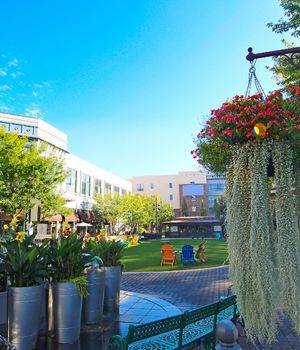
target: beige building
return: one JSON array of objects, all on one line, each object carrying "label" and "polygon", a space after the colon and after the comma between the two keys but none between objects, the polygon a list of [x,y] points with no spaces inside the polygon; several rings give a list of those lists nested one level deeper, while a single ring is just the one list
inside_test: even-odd
[{"label": "beige building", "polygon": [[181,215],[180,214],[182,203],[184,197],[190,197],[191,202],[195,201],[194,205],[188,203],[190,214],[198,215],[198,210],[199,202],[204,201],[207,207],[207,186],[206,173],[198,171],[184,171],[174,175],[143,176],[135,176],[130,179],[132,183],[132,192],[135,194],[143,194],[148,196],[159,195],[161,200],[169,202],[174,209],[177,216]]}]

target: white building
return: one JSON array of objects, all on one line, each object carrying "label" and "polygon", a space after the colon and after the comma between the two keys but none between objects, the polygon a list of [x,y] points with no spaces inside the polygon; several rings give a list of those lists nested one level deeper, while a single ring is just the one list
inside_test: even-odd
[{"label": "white building", "polygon": [[[49,145],[49,149],[53,149],[65,158],[65,164],[69,172],[69,175],[64,184],[60,188],[61,194],[65,197],[68,207],[74,210],[72,214],[63,219],[59,214],[52,217],[48,218],[49,222],[58,222],[64,219],[68,221],[91,221],[91,211],[94,200],[94,195],[97,193],[103,196],[105,193],[117,193],[121,195],[132,192],[132,187],[131,182],[117,176],[68,152],[67,135],[51,125],[40,119],[31,117],[0,113],[0,126],[5,127],[6,131],[16,132],[38,142],[45,142]],[[40,217],[39,211],[33,209],[31,216],[31,221],[45,221],[45,218]],[[40,224],[37,228],[45,233],[46,228],[45,224]]]}]

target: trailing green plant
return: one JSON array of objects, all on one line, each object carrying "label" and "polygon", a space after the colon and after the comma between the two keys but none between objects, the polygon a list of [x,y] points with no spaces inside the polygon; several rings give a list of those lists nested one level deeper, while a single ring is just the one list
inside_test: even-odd
[{"label": "trailing green plant", "polygon": [[35,235],[26,235],[25,232],[17,232],[15,238],[13,237],[1,241],[0,258],[1,263],[0,266],[0,274],[8,278],[12,287],[24,287],[37,285],[42,283],[48,276],[48,262],[47,258],[48,254],[48,241],[39,246],[34,243]]},{"label": "trailing green plant", "polygon": [[[296,329],[300,335],[300,226],[299,222],[300,208],[300,87],[294,86],[284,92],[276,91],[270,94],[264,99],[259,95],[247,97],[239,96],[225,103],[218,109],[212,110],[210,119],[198,135],[197,149],[192,152],[193,156],[208,169],[218,172],[226,171],[227,180],[226,193],[226,229],[229,245],[230,274],[245,323],[248,339],[255,343],[257,341],[270,343],[276,336],[276,327],[277,307],[282,305],[290,316]],[[272,176],[272,181],[267,177]],[[269,171],[273,167],[273,172]]]},{"label": "trailing green plant", "polygon": [[81,296],[82,295],[86,295],[87,279],[86,275],[84,275],[84,269],[91,264],[93,256],[89,252],[88,248],[83,246],[83,237],[78,238],[76,232],[74,232],[67,236],[60,235],[59,239],[50,241],[49,258],[51,262],[51,276],[53,282],[74,282]]},{"label": "trailing green plant", "polygon": [[93,256],[99,256],[101,259],[103,263],[104,267],[122,266],[122,262],[121,261],[125,247],[122,241],[118,241],[102,239],[97,242],[93,241],[90,242],[89,248],[91,251]]},{"label": "trailing green plant", "polygon": [[299,251],[300,245],[300,238],[296,212],[293,199],[294,169],[293,154],[291,145],[287,143],[274,143],[272,154],[275,166],[275,173],[276,195],[275,200],[276,222],[276,227],[278,243],[278,249],[277,253],[279,269],[279,276],[280,286],[279,291],[283,305],[287,310],[298,332],[300,332],[300,255]]},{"label": "trailing green plant", "polygon": [[66,282],[70,282],[75,284],[80,296],[84,298],[88,296],[88,290],[87,292],[88,285],[88,281],[86,276],[85,275],[81,275],[81,276],[73,278],[66,280]]}]

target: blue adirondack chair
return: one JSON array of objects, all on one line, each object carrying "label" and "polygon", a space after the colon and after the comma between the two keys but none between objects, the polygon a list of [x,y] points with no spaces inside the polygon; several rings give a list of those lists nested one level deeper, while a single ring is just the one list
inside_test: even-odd
[{"label": "blue adirondack chair", "polygon": [[193,246],[189,245],[186,245],[182,247],[181,254],[181,264],[184,265],[191,265],[195,264],[194,254],[194,250]]}]

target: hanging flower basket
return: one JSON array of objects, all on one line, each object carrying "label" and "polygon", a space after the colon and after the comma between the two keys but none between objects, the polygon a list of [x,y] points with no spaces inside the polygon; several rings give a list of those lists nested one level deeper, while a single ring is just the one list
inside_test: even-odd
[{"label": "hanging flower basket", "polygon": [[294,323],[296,329],[300,334],[300,256],[299,252],[300,240],[299,224],[300,206],[300,87],[293,87],[287,92],[276,91],[263,98],[260,94],[247,97],[237,96],[230,101],[226,102],[218,109],[211,111],[211,116],[206,125],[199,133],[196,141],[197,149],[191,152],[194,158],[211,171],[218,173],[226,173],[227,179],[226,199],[227,203],[226,230],[229,236],[228,243],[231,277],[246,326],[247,335],[250,340],[271,342],[275,339],[276,331],[277,306],[284,307]]}]

